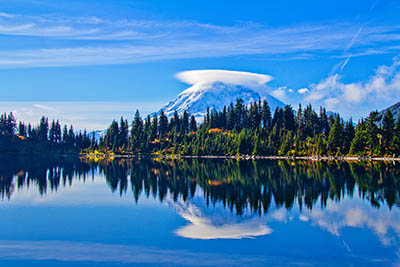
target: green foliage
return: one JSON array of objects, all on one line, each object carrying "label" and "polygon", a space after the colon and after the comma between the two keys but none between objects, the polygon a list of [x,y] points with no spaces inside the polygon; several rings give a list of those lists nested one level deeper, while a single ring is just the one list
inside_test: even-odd
[{"label": "green foliage", "polygon": [[97,147],[97,143],[94,138],[91,139],[90,135],[85,131],[75,133],[71,124],[69,131],[67,125],[64,125],[62,132],[59,121],[53,121],[49,124],[48,118],[43,116],[37,126],[27,125],[20,121],[17,128],[16,120],[11,112],[8,115],[4,114],[0,116],[0,153],[12,153],[27,154],[36,153],[67,154],[71,153],[75,154],[90,147]]},{"label": "green foliage", "polygon": [[328,150],[333,154],[338,154],[339,151],[340,153],[340,149],[343,144],[344,140],[344,129],[339,117],[336,117],[336,118],[330,130],[328,138]]},{"label": "green foliage", "polygon": [[0,135],[5,136],[14,136],[17,132],[20,139],[43,145],[48,144],[58,151],[79,151],[88,152],[96,150],[107,153],[153,154],[200,155],[230,155],[295,156],[328,155],[336,156],[343,155],[357,155],[368,156],[400,154],[400,121],[395,122],[393,115],[389,110],[382,119],[378,111],[371,112],[367,118],[358,122],[355,129],[351,119],[346,122],[337,113],[328,117],[325,108],[320,108],[319,116],[309,104],[303,111],[300,104],[296,114],[290,105],[275,110],[272,117],[268,102],[259,100],[246,106],[240,98],[236,102],[224,107],[222,111],[208,109],[202,124],[198,123],[193,115],[185,112],[180,116],[176,111],[170,119],[162,110],[158,116],[147,116],[144,121],[137,110],[135,114],[130,129],[128,121],[121,117],[120,122],[112,121],[105,134],[97,143],[95,137],[85,132],[76,133],[71,124],[69,128],[65,125],[61,132],[61,124],[57,121],[49,122],[47,118],[42,117],[37,127],[19,122],[18,126],[12,113],[0,115]]}]

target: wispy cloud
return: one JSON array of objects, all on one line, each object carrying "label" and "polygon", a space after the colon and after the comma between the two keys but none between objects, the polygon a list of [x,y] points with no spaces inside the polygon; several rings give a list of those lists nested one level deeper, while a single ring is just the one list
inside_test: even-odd
[{"label": "wispy cloud", "polygon": [[55,111],[56,109],[52,107],[46,105],[40,104],[35,104],[32,106],[41,110],[48,111]]},{"label": "wispy cloud", "polygon": [[54,241],[14,241],[0,241],[0,259],[16,260],[20,261],[27,260],[54,260],[71,264],[79,262],[86,262],[104,265],[117,264],[125,265],[130,264],[162,265],[205,266],[225,265],[234,266],[253,265],[262,266],[271,261],[258,257],[249,257],[238,255],[234,255],[223,253],[208,253],[196,251],[184,250],[170,250],[161,248],[140,246],[136,245],[126,245],[84,242]]},{"label": "wispy cloud", "polygon": [[11,36],[34,37],[46,38],[46,45],[38,46],[30,46],[28,41],[22,51],[10,47],[0,52],[0,67],[5,68],[26,67],[122,64],[171,59],[197,58],[263,54],[275,58],[303,58],[305,54],[309,57],[329,52],[329,56],[342,56],[344,46],[347,55],[363,55],[376,52],[372,48],[379,43],[382,51],[387,49],[398,50],[398,42],[400,42],[400,28],[396,26],[364,27],[350,23],[335,23],[323,25],[297,25],[285,27],[273,27],[252,23],[245,23],[229,26],[225,26],[206,24],[194,21],[184,21],[128,20],[129,19],[112,20],[95,17],[72,17],[28,16],[13,14],[0,13],[0,40]]},{"label": "wispy cloud", "polygon": [[133,119],[134,111],[137,109],[141,110],[141,115],[144,116],[157,110],[164,103],[151,101],[153,102],[43,102],[39,103],[27,102],[0,102],[0,106],[1,112],[13,112],[17,119],[17,120],[36,125],[42,116],[46,116],[51,120],[60,120],[60,123],[69,125],[72,124],[76,130],[81,130],[85,129],[90,130],[99,130],[106,129],[113,119],[119,120],[121,116],[129,120]]},{"label": "wispy cloud", "polygon": [[311,84],[310,91],[304,96],[304,101],[319,104],[325,104],[329,109],[338,110],[345,110],[350,111],[354,108],[360,108],[365,107],[367,112],[374,108],[379,109],[383,108],[390,104],[393,104],[393,99],[400,99],[400,57],[395,57],[392,64],[388,66],[383,65],[377,68],[374,74],[368,80],[350,83],[342,82],[340,74],[335,74],[328,77],[316,84]]}]

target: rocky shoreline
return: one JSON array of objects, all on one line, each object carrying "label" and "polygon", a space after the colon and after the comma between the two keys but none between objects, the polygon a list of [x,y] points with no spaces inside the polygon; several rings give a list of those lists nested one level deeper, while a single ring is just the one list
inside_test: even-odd
[{"label": "rocky shoreline", "polygon": [[93,155],[87,154],[85,155],[80,155],[83,157],[108,158],[162,158],[169,159],[167,158],[176,159],[180,159],[184,158],[193,159],[229,159],[252,160],[266,159],[273,160],[298,160],[321,161],[400,161],[400,158],[396,157],[376,157],[354,156],[257,156],[253,155],[233,156],[218,156],[206,155],[198,156],[194,155],[190,156],[174,155],[115,155],[106,154],[102,155]]}]

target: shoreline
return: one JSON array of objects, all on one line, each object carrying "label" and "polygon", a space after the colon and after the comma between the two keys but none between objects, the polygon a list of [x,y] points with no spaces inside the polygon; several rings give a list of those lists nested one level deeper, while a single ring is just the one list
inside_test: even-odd
[{"label": "shoreline", "polygon": [[99,155],[81,154],[80,157],[95,158],[152,158],[175,159],[227,159],[250,160],[259,160],[263,159],[276,160],[297,160],[320,161],[385,161],[383,162],[390,161],[394,162],[399,161],[400,163],[400,158],[396,157],[376,157],[354,156],[257,156],[253,155],[233,156],[196,155],[187,156],[179,155],[122,155],[111,155],[109,154]]}]

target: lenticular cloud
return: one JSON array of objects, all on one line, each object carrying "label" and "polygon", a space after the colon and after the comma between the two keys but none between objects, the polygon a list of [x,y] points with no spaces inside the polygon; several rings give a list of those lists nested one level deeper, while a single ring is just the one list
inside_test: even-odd
[{"label": "lenticular cloud", "polygon": [[198,84],[210,84],[216,82],[223,82],[221,83],[240,85],[248,87],[258,87],[263,86],[274,78],[268,75],[237,71],[219,70],[193,70],[191,71],[186,71],[178,73],[176,76],[177,79],[185,83],[193,85]]}]

